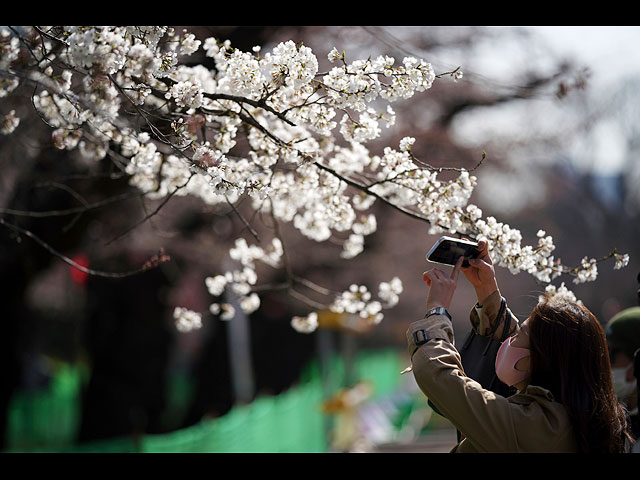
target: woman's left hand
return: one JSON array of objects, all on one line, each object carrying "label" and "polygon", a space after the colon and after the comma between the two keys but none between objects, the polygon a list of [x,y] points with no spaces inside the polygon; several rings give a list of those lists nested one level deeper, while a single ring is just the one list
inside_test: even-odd
[{"label": "woman's left hand", "polygon": [[430,287],[426,303],[427,310],[438,307],[449,308],[451,301],[457,287],[458,276],[463,260],[462,256],[450,274],[448,274],[436,268],[423,273],[423,279],[427,284]]}]

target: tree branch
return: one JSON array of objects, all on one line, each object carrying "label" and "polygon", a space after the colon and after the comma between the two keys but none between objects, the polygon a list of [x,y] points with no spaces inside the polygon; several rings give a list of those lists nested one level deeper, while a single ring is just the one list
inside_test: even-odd
[{"label": "tree branch", "polygon": [[412,218],[426,222],[430,224],[431,222],[426,218],[391,202],[382,196],[370,190],[368,186],[361,184],[341,175],[334,170],[314,160],[313,164],[348,184],[380,200],[387,205],[405,214]]},{"label": "tree branch", "polygon": [[141,268],[126,272],[109,272],[91,269],[81,265],[56,250],[50,245],[41,239],[32,232],[12,224],[7,223],[4,219],[0,218],[0,224],[9,229],[29,237],[55,256],[59,258],[66,263],[83,272],[90,275],[108,278],[123,278],[135,275],[156,267],[160,264],[170,260],[169,256],[165,255],[163,249],[156,255],[150,258]]}]

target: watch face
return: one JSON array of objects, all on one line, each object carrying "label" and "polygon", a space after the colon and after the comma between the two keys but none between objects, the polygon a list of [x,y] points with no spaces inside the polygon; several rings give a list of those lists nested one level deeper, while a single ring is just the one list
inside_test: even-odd
[{"label": "watch face", "polygon": [[451,317],[446,308],[442,307],[437,307],[432,309],[428,312],[426,316],[436,315],[443,315],[447,317],[451,320]]}]

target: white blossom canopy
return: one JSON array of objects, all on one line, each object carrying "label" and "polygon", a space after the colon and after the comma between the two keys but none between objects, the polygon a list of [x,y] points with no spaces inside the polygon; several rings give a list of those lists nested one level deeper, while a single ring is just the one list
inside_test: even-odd
[{"label": "white blossom canopy", "polygon": [[[291,224],[301,235],[318,242],[328,241],[333,231],[347,234],[340,256],[348,260],[362,253],[366,237],[376,231],[377,223],[371,208],[376,201],[430,224],[430,233],[449,233],[489,242],[493,263],[514,273],[526,272],[547,285],[547,293],[575,298],[562,282],[559,288],[549,284],[561,275],[570,274],[576,283],[595,280],[599,261],[585,257],[579,266],[567,267],[554,257],[554,240],[540,229],[537,245],[523,245],[520,232],[468,203],[477,181],[469,170],[449,168],[457,177],[446,181],[439,178],[444,169],[430,166],[412,155],[413,138],[409,137],[375,155],[366,145],[380,136],[381,128],[393,125],[396,118],[392,103],[423,93],[443,77],[462,78],[461,69],[437,74],[428,62],[408,56],[399,62],[389,56],[349,61],[346,54],[334,48],[326,57],[334,65],[329,72],[319,73],[317,56],[307,47],[287,40],[264,54],[258,46],[248,53],[234,48],[229,42],[211,38],[199,40],[190,32],[155,26],[89,27],[69,26],[3,30],[0,39],[0,98],[9,96],[21,85],[32,86],[32,106],[51,129],[51,138],[58,149],[74,151],[97,163],[116,150],[133,185],[152,198],[193,195],[207,204],[233,204],[248,196],[254,210],[271,216],[275,222]],[[227,290],[237,296],[240,309],[249,314],[261,306],[256,261],[281,269],[287,253],[278,234],[261,246],[239,237],[228,254],[238,267],[206,278],[206,286],[214,298],[210,312],[233,319],[234,306],[219,300]],[[398,277],[378,285],[377,297],[364,285],[354,285],[321,305],[313,304],[309,316],[292,318],[292,327],[308,333],[318,327],[318,309],[355,314],[376,324],[383,318],[383,310],[397,304],[403,287]],[[177,306],[174,315],[180,331],[201,326],[200,314]],[[215,68],[181,63],[200,49],[214,62]],[[13,111],[1,115],[0,128],[8,136],[20,122]],[[615,258],[615,269],[626,265],[629,258],[614,251],[604,259]]]}]

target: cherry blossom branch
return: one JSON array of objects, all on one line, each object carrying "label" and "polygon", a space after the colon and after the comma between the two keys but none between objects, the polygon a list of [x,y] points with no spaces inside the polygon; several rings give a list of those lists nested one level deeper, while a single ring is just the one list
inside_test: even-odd
[{"label": "cherry blossom branch", "polygon": [[483,151],[480,161],[473,167],[469,169],[462,168],[456,167],[435,167],[419,159],[411,152],[409,152],[412,159],[417,163],[421,165],[428,170],[440,173],[444,171],[452,171],[461,172],[463,171],[472,172],[478,169],[483,163],[486,158],[486,153],[487,152]]},{"label": "cherry blossom branch", "polygon": [[[204,92],[203,96],[212,100],[224,100],[231,101],[239,105],[247,104],[255,108],[259,108],[272,114],[290,126],[296,126],[293,122],[286,117],[286,113],[280,112],[267,104],[267,99],[274,94],[276,90],[270,92],[267,91],[264,96],[257,100],[250,99],[244,96],[221,93],[210,93]],[[169,88],[173,82],[168,79],[159,79]],[[151,89],[154,90],[157,96],[162,96],[162,93],[155,89]]]},{"label": "cherry blossom branch", "polygon": [[296,126],[292,121],[287,118],[285,114],[276,110],[267,104],[266,101],[269,96],[273,95],[273,91],[264,97],[258,100],[254,100],[241,96],[218,93],[214,94],[204,93],[204,96],[213,100],[229,100],[241,104],[247,104],[256,108],[259,108],[273,114],[282,121],[291,126]]},{"label": "cherry blossom branch", "polygon": [[46,38],[56,42],[66,47],[70,45],[65,41],[59,38],[44,31],[38,26],[32,26],[32,28],[42,36]]},{"label": "cherry blossom branch", "polygon": [[[334,47],[327,58],[342,65],[318,74],[318,60],[308,47],[290,41],[280,43],[263,57],[229,47],[231,43],[208,37],[201,46],[216,68],[196,69],[180,60],[198,50],[201,42],[184,29],[181,34],[171,27],[68,27],[37,28],[19,39],[32,56],[18,51],[18,41],[1,42],[8,80],[0,85],[2,95],[22,84],[33,87],[32,104],[44,123],[54,129],[55,146],[71,150],[79,146],[80,154],[99,161],[119,151],[125,161],[115,164],[130,176],[129,183],[156,197],[167,194],[158,207],[109,243],[156,215],[176,192],[175,185],[201,174],[185,191],[217,206],[226,202],[258,242],[261,237],[238,209],[240,202],[253,198],[255,215],[268,212],[264,200],[269,200],[275,235],[269,247],[250,246],[240,237],[229,253],[243,268],[207,279],[208,290],[216,297],[230,284],[246,314],[259,307],[258,291],[281,290],[315,308],[327,308],[297,289],[335,298],[329,309],[380,319],[380,304],[372,301],[366,287],[353,285],[339,294],[296,275],[280,231],[280,222],[291,222],[302,234],[318,241],[332,241],[332,231],[350,232],[340,256],[350,259],[363,250],[365,236],[376,230],[375,214],[359,216],[354,210],[367,210],[374,200],[431,226],[430,233],[448,232],[488,239],[496,248],[497,264],[513,272],[526,271],[544,282],[567,272],[582,281],[594,278],[596,261],[586,259],[571,269],[552,259],[553,241],[543,233],[538,246],[520,246],[521,233],[490,217],[484,218],[479,208],[468,203],[477,179],[468,174],[482,165],[486,155],[471,169],[434,166],[415,157],[411,151],[412,138],[401,139],[399,151],[388,147],[382,157],[370,156],[365,144],[379,137],[381,124],[391,125],[396,121],[391,103],[430,89],[434,81],[448,75],[457,80],[463,75],[459,68],[439,74],[424,60],[406,56],[398,67],[388,55],[348,62]],[[284,270],[287,282],[257,286],[256,259]],[[397,283],[379,288],[392,304],[400,287]],[[448,170],[460,173],[456,181],[440,182],[435,176]],[[15,118],[4,117],[2,129],[15,129]],[[385,113],[375,111],[377,99],[388,103]],[[335,135],[338,131],[350,147],[342,147]],[[349,188],[365,194],[350,197],[344,193]],[[606,258],[615,257],[617,265],[625,262],[615,251]],[[307,195],[302,202],[295,195]]]},{"label": "cherry blossom branch", "polygon": [[376,198],[392,208],[397,210],[410,217],[427,223],[431,223],[428,219],[414,212],[407,210],[402,207],[391,202],[384,197],[374,191],[370,190],[370,186],[360,184],[342,175],[330,168],[317,161],[313,161],[313,164],[319,168],[329,173],[347,184]]}]

